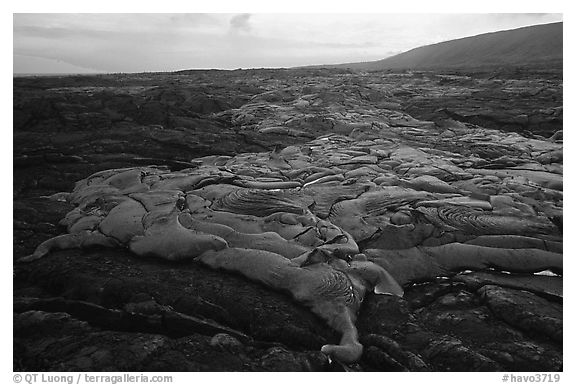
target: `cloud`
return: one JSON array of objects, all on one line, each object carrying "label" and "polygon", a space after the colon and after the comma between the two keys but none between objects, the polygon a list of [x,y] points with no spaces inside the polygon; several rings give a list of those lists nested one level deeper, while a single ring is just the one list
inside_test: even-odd
[{"label": "cloud", "polygon": [[[25,68],[27,72],[46,72],[46,68],[55,68],[61,63],[89,69],[111,72],[168,71],[191,68],[214,68],[231,69],[235,68],[282,67],[377,60],[386,57],[392,52],[401,52],[423,45],[498,30],[515,28],[536,23],[560,21],[563,15],[521,14],[261,14],[215,14],[14,14],[13,30],[14,72],[23,72],[19,67]],[[38,71],[31,71],[34,66],[38,67]]]},{"label": "cloud", "polygon": [[213,15],[201,13],[188,13],[184,14],[171,14],[165,15],[169,18],[167,20],[173,25],[175,24],[190,27],[195,26],[193,27],[218,24],[219,22],[217,18]]},{"label": "cloud", "polygon": [[21,55],[15,54],[13,60],[15,71],[15,73],[25,74],[40,73],[38,69],[41,69],[43,74],[60,74],[64,73],[87,74],[103,72],[91,67],[87,67],[77,66],[63,61],[46,58]]},{"label": "cloud", "polygon": [[250,32],[252,28],[250,22],[251,14],[244,13],[246,14],[240,14],[233,17],[230,21],[230,30],[234,32],[234,31],[245,32]]}]

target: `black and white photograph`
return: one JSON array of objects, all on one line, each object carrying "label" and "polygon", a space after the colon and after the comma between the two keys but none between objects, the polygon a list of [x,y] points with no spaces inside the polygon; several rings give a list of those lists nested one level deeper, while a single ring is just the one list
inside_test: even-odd
[{"label": "black and white photograph", "polygon": [[12,373],[7,383],[181,383],[170,376],[187,372],[496,372],[491,382],[562,382],[563,360],[563,12],[426,12],[353,11],[333,13],[327,4],[322,12],[252,12],[197,12],[192,8],[182,12],[12,12],[12,135],[12,291]]}]

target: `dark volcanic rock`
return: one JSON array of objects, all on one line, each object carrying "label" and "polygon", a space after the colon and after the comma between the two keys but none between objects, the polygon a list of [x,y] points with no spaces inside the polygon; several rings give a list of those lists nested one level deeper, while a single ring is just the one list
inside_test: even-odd
[{"label": "dark volcanic rock", "polygon": [[[557,371],[562,369],[562,274],[563,162],[562,129],[562,80],[557,69],[486,70],[398,73],[359,73],[330,69],[215,71],[49,78],[15,78],[14,83],[14,257],[29,256],[42,241],[91,224],[102,231],[122,231],[126,247],[132,235],[124,226],[100,225],[124,196],[145,206],[148,188],[158,181],[167,198],[176,192],[186,199],[148,202],[150,213],[167,205],[190,215],[180,217],[181,226],[194,226],[194,220],[231,221],[240,214],[250,218],[241,230],[261,234],[263,229],[287,237],[289,253],[323,245],[338,252],[344,237],[326,238],[332,225],[347,232],[367,259],[387,269],[404,288],[404,297],[367,293],[355,323],[365,352],[355,365],[331,361],[319,349],[325,344],[337,344],[341,336],[287,292],[276,291],[231,272],[210,269],[194,261],[171,262],[138,257],[123,248],[55,251],[34,263],[14,265],[14,371],[277,371],[336,370],[411,371]],[[129,173],[114,180],[115,198],[87,194],[80,212],[68,195],[78,181],[100,171],[131,167],[157,171],[132,180]],[[135,180],[143,194],[121,188],[134,187]],[[142,229],[155,219],[140,222]],[[267,242],[253,243],[256,250]],[[532,274],[549,268],[545,275]]]},{"label": "dark volcanic rock", "polygon": [[[59,253],[52,258],[40,261],[33,269],[24,268],[17,270],[18,281],[31,283],[49,292],[51,296],[62,296],[66,298],[88,301],[106,308],[122,309],[143,298],[153,298],[158,304],[172,308],[184,314],[216,321],[247,333],[258,339],[273,341],[282,336],[282,342],[294,347],[318,348],[333,337],[333,333],[326,329],[318,319],[286,297],[267,290],[261,285],[253,284],[237,276],[229,275],[224,278],[221,273],[199,266],[195,263],[179,264],[176,270],[173,265],[152,260],[139,260],[127,253],[122,257],[118,251],[99,251],[84,253],[71,251]],[[177,326],[187,320],[171,316],[167,321],[170,329],[178,335],[183,327]]]},{"label": "dark volcanic rock", "polygon": [[561,304],[553,303],[528,292],[514,290],[488,285],[480,289],[481,295],[486,304],[497,317],[514,326],[527,332],[543,336],[549,338],[558,342],[562,342],[563,331],[562,328],[562,308]]},{"label": "dark volcanic rock", "polygon": [[[98,329],[76,319],[66,313],[34,311],[28,311],[14,315],[14,349],[17,354],[17,364],[14,370],[23,371],[31,367],[44,371],[156,371],[300,371],[321,370],[327,363],[321,363],[313,352],[304,353],[291,352],[282,348],[269,348],[237,345],[233,350],[212,341],[222,335],[209,336],[196,334],[174,339],[162,335],[146,333],[123,333]],[[38,339],[42,339],[42,343],[37,343]]]}]

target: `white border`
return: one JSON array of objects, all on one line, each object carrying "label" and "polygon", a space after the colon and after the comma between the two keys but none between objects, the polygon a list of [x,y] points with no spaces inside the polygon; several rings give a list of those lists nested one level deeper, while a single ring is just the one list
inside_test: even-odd
[{"label": "white border", "polygon": [[[568,48],[573,44],[572,11],[569,7],[570,1],[548,0],[544,1],[524,0],[484,0],[473,2],[462,0],[446,0],[372,1],[362,0],[314,1],[310,0],[270,1],[245,0],[239,1],[173,1],[167,0],[150,2],[109,0],[100,0],[88,3],[75,0],[21,0],[7,4],[3,1],[1,22],[3,51],[6,55],[3,59],[2,87],[3,147],[2,155],[3,175],[12,175],[12,130],[12,60],[9,54],[12,44],[12,14],[25,12],[44,13],[63,12],[104,13],[225,12],[291,13],[505,13],[564,13],[564,58],[565,62],[564,81],[565,92],[564,103],[568,108],[564,110],[564,142],[567,149],[565,156],[564,192],[565,196],[565,240],[565,269],[568,278],[565,282],[564,322],[565,326],[564,367],[561,383],[573,383],[568,379],[574,377],[573,349],[570,342],[574,340],[573,326],[574,292],[572,275],[573,270],[570,220],[574,217],[573,182],[574,159],[572,155],[574,122],[572,109],[573,103],[573,73],[574,69],[573,50]],[[294,380],[301,379],[334,383],[350,383],[349,375],[354,376],[353,381],[383,382],[428,384],[438,382],[444,384],[501,384],[502,373],[345,373],[278,374],[216,373],[173,373],[177,384],[197,383],[202,380],[237,382],[246,381],[268,383],[273,380],[275,384],[293,384]],[[5,253],[4,262],[7,266],[2,269],[2,297],[5,307],[3,331],[5,335],[1,364],[4,383],[12,383],[12,344],[8,343],[12,335],[12,323],[9,311],[12,301],[11,253]],[[8,219],[12,209],[12,196],[10,187],[2,191],[3,213],[0,232],[5,247],[12,247],[12,223]],[[3,183],[12,185],[11,177]]]}]

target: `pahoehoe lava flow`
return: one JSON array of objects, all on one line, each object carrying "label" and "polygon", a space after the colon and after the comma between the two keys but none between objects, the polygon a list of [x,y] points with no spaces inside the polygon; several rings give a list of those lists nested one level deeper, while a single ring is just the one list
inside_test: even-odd
[{"label": "pahoehoe lava flow", "polygon": [[14,366],[20,371],[220,371],[354,370],[399,371],[562,371],[563,253],[563,162],[561,69],[528,66],[520,68],[363,72],[341,69],[277,69],[79,76],[14,79]]},{"label": "pahoehoe lava flow", "polygon": [[[136,255],[156,257],[172,261],[193,259],[213,268],[233,271],[273,288],[286,291],[309,308],[342,335],[340,345],[324,345],[321,351],[346,364],[358,361],[363,353],[354,320],[367,290],[382,294],[403,295],[401,285],[418,282],[469,269],[478,270],[494,268],[513,273],[534,273],[549,270],[562,275],[562,254],[540,249],[493,248],[460,242],[480,236],[528,234],[536,239],[546,240],[560,234],[546,217],[528,213],[513,215],[478,206],[465,190],[451,189],[451,202],[441,202],[447,194],[426,184],[414,189],[374,182],[375,176],[357,171],[353,177],[345,177],[368,163],[378,167],[378,162],[395,158],[395,145],[378,144],[379,131],[359,146],[353,136],[327,135],[300,146],[293,146],[282,151],[255,155],[249,174],[233,168],[239,160],[232,158],[220,166],[211,165],[212,158],[194,160],[198,166],[174,172],[164,168],[144,167],[103,171],[78,182],[68,199],[76,208],[69,213],[65,220],[69,233],[44,241],[31,256],[20,258],[21,263],[33,261],[56,249],[81,248],[96,246],[127,248]],[[324,179],[320,174],[314,187],[325,185],[337,189],[357,183],[367,183],[369,189],[355,198],[336,203],[343,207],[332,211],[328,220],[321,219],[308,204],[315,197],[306,190],[314,180],[305,183],[300,177],[306,167],[324,163],[335,173],[345,175],[341,180]],[[372,223],[379,230],[423,227],[434,228],[415,241],[414,247],[395,250],[360,250],[356,240],[363,239],[364,229]],[[288,168],[297,176],[275,183],[264,178]],[[401,209],[407,213],[400,226],[390,220]],[[328,157],[349,159],[344,169],[341,161],[330,167]],[[459,170],[462,180],[471,179],[471,171]],[[433,163],[433,157],[421,160],[426,167]],[[387,156],[369,155],[380,149]],[[291,161],[301,168],[293,170]],[[351,149],[359,154],[345,154]]]}]

